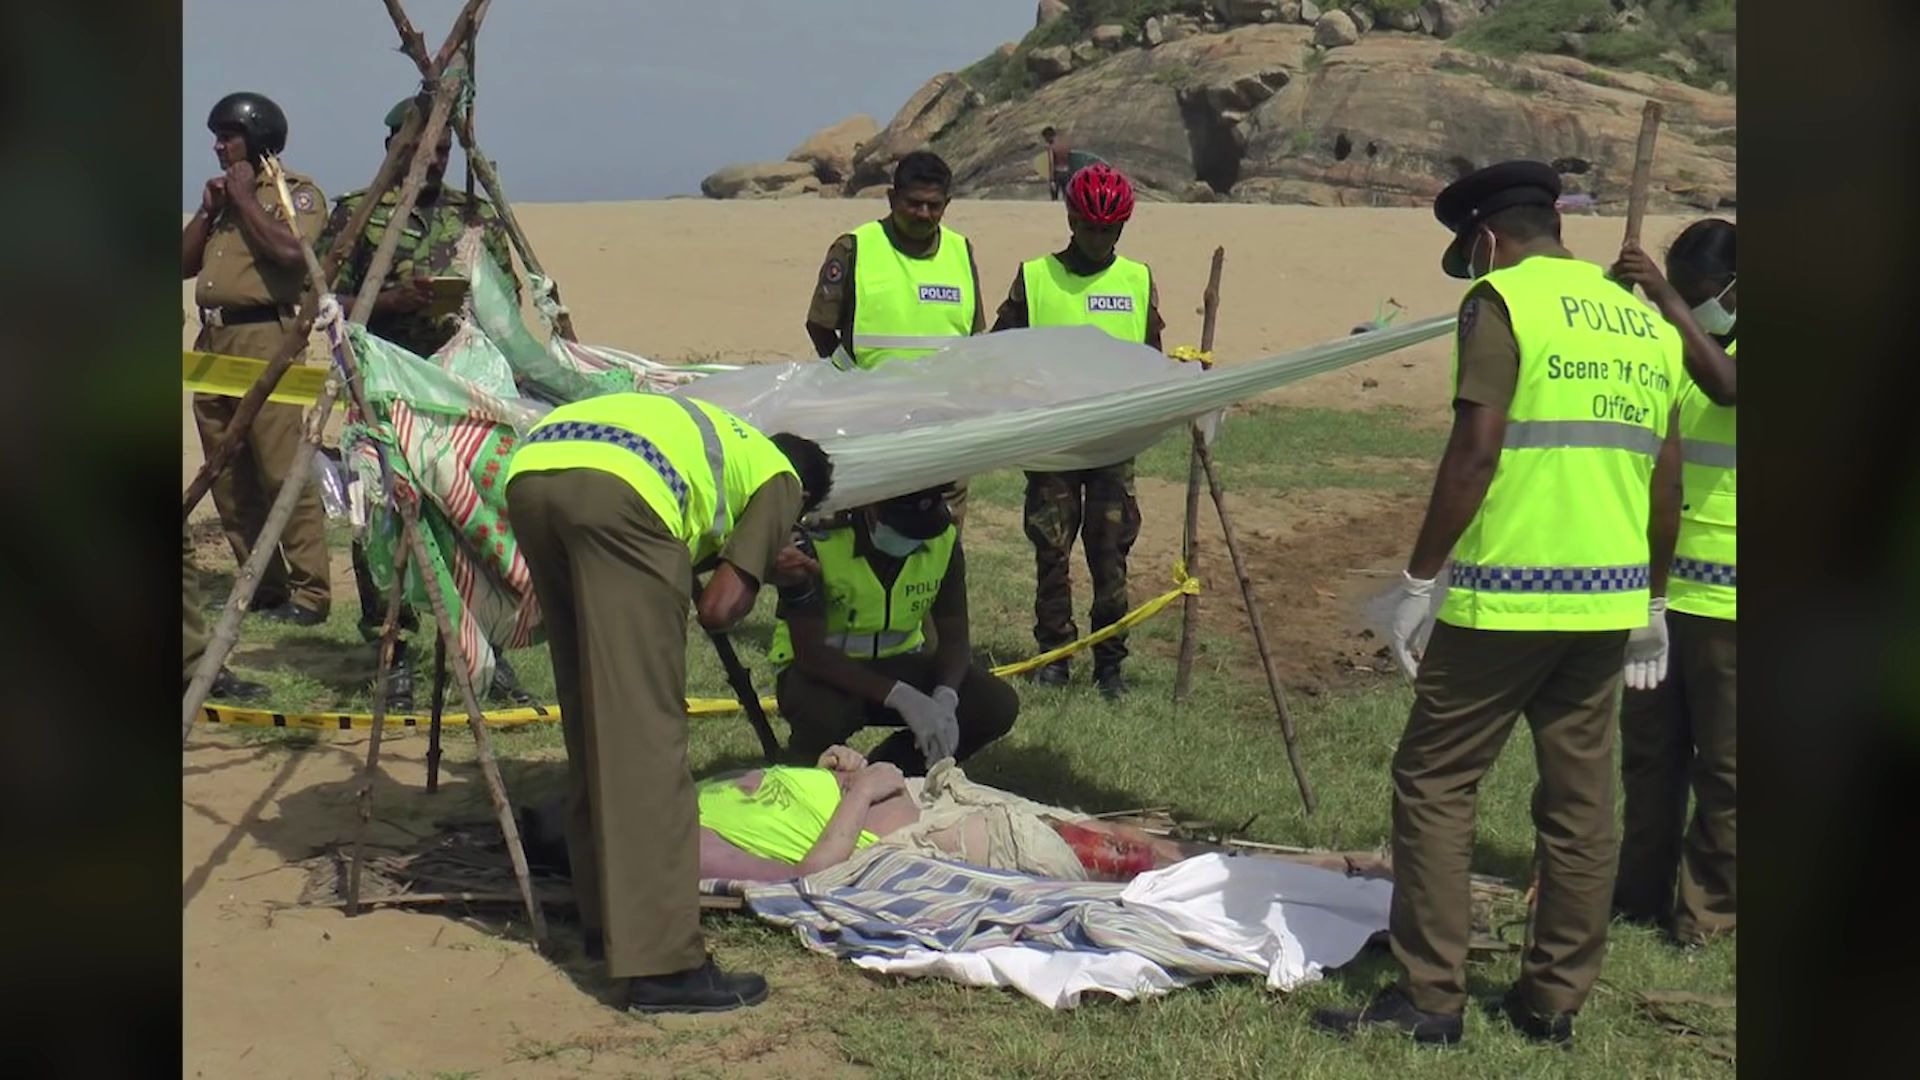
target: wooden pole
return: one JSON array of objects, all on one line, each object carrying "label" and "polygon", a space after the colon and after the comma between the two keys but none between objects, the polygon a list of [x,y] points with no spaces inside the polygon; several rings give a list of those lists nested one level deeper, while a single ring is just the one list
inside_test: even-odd
[{"label": "wooden pole", "polygon": [[433,679],[431,693],[429,733],[429,746],[426,757],[427,767],[426,793],[437,794],[442,751],[441,738],[448,677],[445,643],[436,633],[435,638]]},{"label": "wooden pole", "polygon": [[[476,30],[470,25],[465,44],[470,84],[475,90],[469,94],[467,106],[462,121],[463,126],[471,131],[477,91],[477,67]],[[473,167],[471,155],[467,154],[465,162],[464,176],[465,208],[467,222],[471,224],[479,220],[478,205],[475,196],[476,175]]]},{"label": "wooden pole", "polygon": [[[249,557],[238,572],[228,602],[183,702],[183,745],[216,676],[238,640],[239,625],[258,586],[268,558],[272,557],[311,472],[313,458],[342,381],[352,383],[353,398],[359,398],[357,371],[350,368],[327,380],[327,386],[309,417],[306,448],[296,454]],[[364,325],[394,257],[402,231],[389,228],[371,259],[365,283],[354,303],[350,320]],[[445,127],[453,96],[464,72],[463,62],[455,59],[434,95],[433,106],[417,146],[431,145]],[[394,213],[403,220],[415,205],[432,155],[414,153]]]},{"label": "wooden pole", "polygon": [[1658,128],[1662,117],[1662,106],[1658,101],[1648,100],[1644,106],[1630,188],[1624,244],[1638,245],[1641,237],[1641,227],[1649,199],[1653,158]]},{"label": "wooden pole", "polygon": [[[1182,561],[1189,576],[1196,573],[1199,547],[1197,534],[1200,492],[1203,472],[1200,455],[1204,447],[1204,436],[1199,423],[1190,424],[1192,446],[1182,539]],[[1197,645],[1198,594],[1190,593],[1183,598],[1181,637],[1173,700],[1176,705],[1185,703],[1190,693],[1191,672]],[[1212,257],[1208,284],[1203,296],[1203,325],[1200,349],[1210,355],[1214,341],[1224,260],[1224,247],[1216,247]],[[1203,369],[1211,368],[1211,359],[1202,359]]]},{"label": "wooden pole", "polygon": [[362,771],[357,797],[358,818],[351,847],[346,910],[349,916],[358,914],[362,859],[362,848],[366,830],[372,819],[373,789],[377,776],[389,691],[389,670],[398,638],[400,610],[403,596],[408,552],[404,547],[394,558],[394,581],[390,592],[377,655],[379,664],[372,704],[372,726],[367,759]]},{"label": "wooden pole", "polygon": [[1314,814],[1317,802],[1299,755],[1296,732],[1285,703],[1279,676],[1266,635],[1258,602],[1232,526],[1222,486],[1210,452],[1203,444],[1196,447],[1219,519],[1234,571],[1239,583],[1257,649],[1261,658],[1269,688],[1282,729],[1288,758],[1307,813]]},{"label": "wooden pole", "polygon": [[[398,632],[398,610],[404,588],[407,554],[428,583],[428,593],[435,614],[439,642],[450,642],[455,655],[457,681],[463,694],[483,776],[502,831],[536,939],[546,938],[544,914],[534,888],[510,805],[493,754],[459,640],[455,638],[438,579],[431,577],[431,562],[423,540],[413,498],[395,498],[386,449],[377,446],[384,496],[401,507],[405,554],[396,558],[395,581],[385,622],[374,703],[374,725],[361,795],[363,820],[356,834],[349,876],[349,901],[357,903],[361,848],[359,836],[371,814],[371,790],[384,724],[388,676],[392,647]],[[369,423],[373,418],[350,340],[343,330],[333,328],[333,346],[356,409]],[[286,214],[292,217],[292,200],[276,162],[271,165]],[[382,267],[381,277],[365,284],[357,305],[369,305],[386,273]],[[436,119],[444,122],[450,99],[437,97],[427,130],[432,131]],[[423,176],[428,154],[416,154],[410,180],[417,174]],[[312,249],[302,240],[301,248],[312,272],[320,269]],[[403,217],[411,208],[404,191],[398,211]],[[383,240],[381,251],[392,254]]]},{"label": "wooden pole", "polygon": [[[537,275],[551,282],[519,223],[493,165],[477,145],[470,110],[463,110],[455,129],[466,156],[467,166],[485,188],[514,247],[529,275]],[[414,61],[424,77],[428,77],[433,63],[426,55],[418,33],[413,31],[397,0],[383,0],[401,35],[402,48]],[[578,341],[569,313],[562,311],[555,321],[555,330],[566,341]],[[553,283],[553,296],[556,303],[560,300],[558,285]],[[477,34],[477,16],[473,32]]]}]

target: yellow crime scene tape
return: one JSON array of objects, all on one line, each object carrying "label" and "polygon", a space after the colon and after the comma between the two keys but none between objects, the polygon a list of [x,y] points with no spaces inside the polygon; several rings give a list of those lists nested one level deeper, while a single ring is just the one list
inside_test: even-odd
[{"label": "yellow crime scene tape", "polygon": [[[1112,624],[1068,644],[1021,661],[996,666],[991,673],[1000,677],[1019,675],[1098,644],[1154,616],[1184,595],[1200,593],[1201,585],[1180,562],[1173,568],[1174,588],[1139,605]],[[371,714],[342,712],[289,713],[208,703],[201,709],[206,723],[246,726],[348,731],[373,727]],[[482,714],[489,727],[507,727],[558,722],[561,714],[557,705],[487,711]],[[742,706],[733,699],[699,698],[687,700],[690,718],[739,714]],[[387,729],[425,727],[430,724],[430,714],[388,714],[386,724]],[[467,720],[462,709],[453,707],[443,711],[443,726],[458,726]],[[777,699],[770,696],[760,698],[761,708],[770,716],[778,713]]]},{"label": "yellow crime scene tape", "polygon": [[[183,349],[183,387],[191,391],[232,397],[243,397],[269,365],[264,360]],[[268,397],[270,402],[310,406],[318,400],[330,372],[329,368],[296,363],[288,368]],[[336,404],[344,408],[343,401]]]}]

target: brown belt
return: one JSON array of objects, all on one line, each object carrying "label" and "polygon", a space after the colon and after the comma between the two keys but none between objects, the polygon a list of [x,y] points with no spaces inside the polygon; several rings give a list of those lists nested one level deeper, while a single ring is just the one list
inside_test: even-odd
[{"label": "brown belt", "polygon": [[243,307],[201,307],[200,312],[201,323],[205,326],[217,328],[246,324],[276,322],[281,319],[281,309],[271,305]]}]

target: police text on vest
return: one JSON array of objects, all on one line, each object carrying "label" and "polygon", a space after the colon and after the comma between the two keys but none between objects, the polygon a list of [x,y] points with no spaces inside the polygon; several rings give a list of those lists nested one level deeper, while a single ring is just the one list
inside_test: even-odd
[{"label": "police text on vest", "polygon": [[958,304],[962,302],[961,290],[958,286],[922,284],[918,286],[918,298],[921,303],[939,303]]},{"label": "police text on vest", "polygon": [[1086,311],[1094,314],[1109,313],[1125,313],[1130,314],[1134,312],[1134,299],[1131,295],[1087,294],[1086,299]]}]

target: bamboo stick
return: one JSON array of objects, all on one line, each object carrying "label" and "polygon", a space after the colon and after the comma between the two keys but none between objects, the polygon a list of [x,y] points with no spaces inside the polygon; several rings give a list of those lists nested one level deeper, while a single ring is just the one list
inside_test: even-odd
[{"label": "bamboo stick", "polygon": [[1307,814],[1315,813],[1317,801],[1299,755],[1296,732],[1285,702],[1278,673],[1267,638],[1257,599],[1231,523],[1224,492],[1210,452],[1204,445],[1197,445],[1196,450],[1206,475],[1211,494],[1220,522],[1234,571],[1239,583],[1257,649],[1262,661],[1268,685],[1282,729],[1288,758]]},{"label": "bamboo stick", "polygon": [[[1199,550],[1197,533],[1202,467],[1199,455],[1205,441],[1199,423],[1189,425],[1192,444],[1182,540],[1182,561],[1189,575],[1195,575]],[[1182,704],[1189,698],[1192,667],[1197,645],[1198,594],[1190,593],[1183,598],[1181,638],[1173,697],[1174,704]],[[1224,247],[1216,247],[1212,259],[1208,284],[1203,296],[1203,325],[1200,349],[1210,355],[1214,342],[1224,258]],[[1210,359],[1201,361],[1204,369],[1212,367]]]},{"label": "bamboo stick", "polygon": [[426,793],[437,794],[442,751],[441,740],[448,676],[445,642],[435,633],[434,662],[429,725],[429,745],[426,757],[427,770]]},{"label": "bamboo stick", "polygon": [[358,820],[351,846],[346,909],[348,916],[358,914],[363,844],[366,830],[372,818],[372,799],[384,729],[390,681],[389,671],[399,631],[399,613],[402,603],[407,565],[407,549],[403,548],[394,560],[394,581],[390,592],[377,655],[378,665],[372,707],[373,724],[366,761],[357,795]]}]

